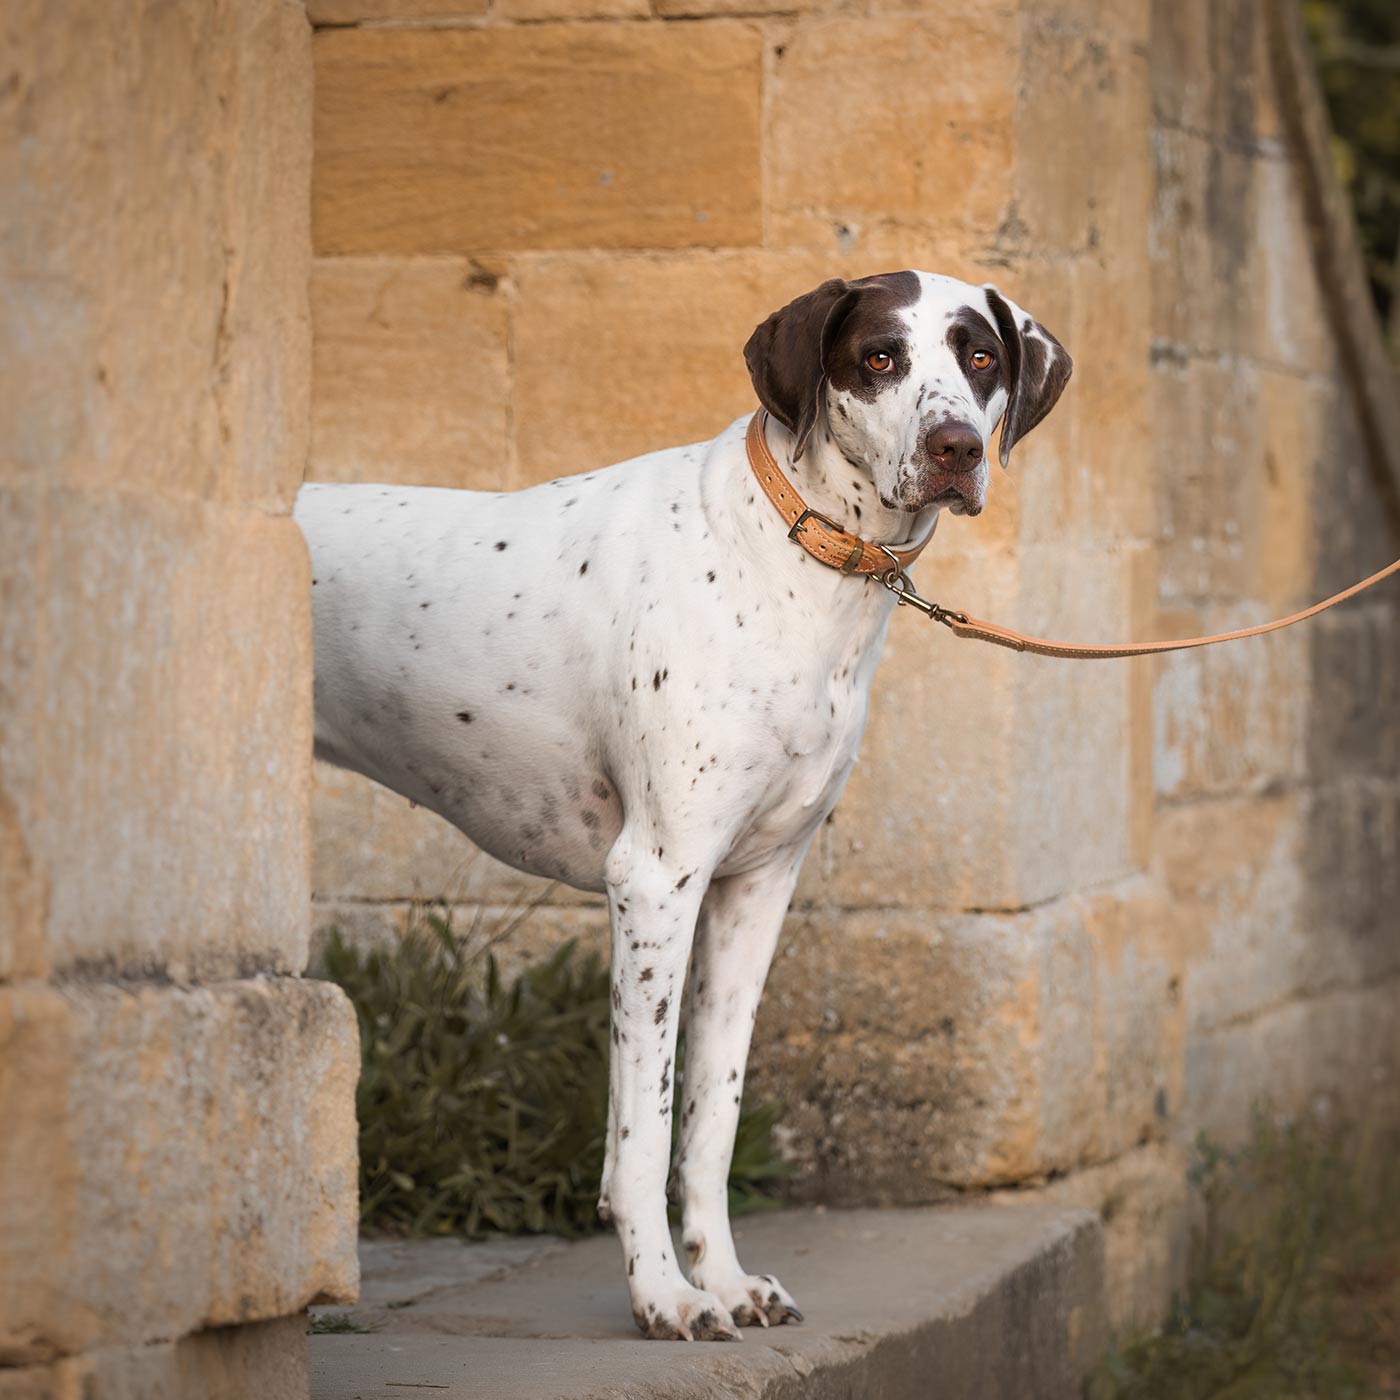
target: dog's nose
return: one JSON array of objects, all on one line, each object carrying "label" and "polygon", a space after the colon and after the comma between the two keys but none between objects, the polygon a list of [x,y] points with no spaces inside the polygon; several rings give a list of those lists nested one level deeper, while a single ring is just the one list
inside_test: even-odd
[{"label": "dog's nose", "polygon": [[983,456],[982,438],[975,428],[965,422],[946,422],[928,432],[927,442],[931,460],[938,469],[955,473],[966,473],[976,469]]}]

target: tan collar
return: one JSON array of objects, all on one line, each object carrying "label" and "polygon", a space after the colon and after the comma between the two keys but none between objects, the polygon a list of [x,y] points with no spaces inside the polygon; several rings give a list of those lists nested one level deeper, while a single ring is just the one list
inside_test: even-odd
[{"label": "tan collar", "polygon": [[822,514],[807,507],[778,464],[766,442],[767,410],[760,409],[753,415],[747,433],[746,443],[749,465],[768,499],[787,523],[789,536],[817,561],[848,574],[882,575],[894,568],[901,573],[911,566],[933,537],[938,517],[923,539],[915,544],[896,548],[870,543],[851,533]]}]

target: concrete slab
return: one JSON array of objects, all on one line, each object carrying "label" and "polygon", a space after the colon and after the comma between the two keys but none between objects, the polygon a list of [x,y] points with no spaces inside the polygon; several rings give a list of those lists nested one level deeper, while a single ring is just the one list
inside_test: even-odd
[{"label": "concrete slab", "polygon": [[887,1400],[1069,1400],[1103,1346],[1102,1241],[1098,1218],[1087,1212],[1031,1205],[985,1204],[902,1211],[793,1211],[744,1219],[735,1232],[748,1266],[778,1274],[806,1312],[805,1326],[746,1330],[743,1344],[643,1342],[632,1326],[616,1241],[607,1235],[572,1244],[550,1239],[473,1246],[444,1240],[363,1244],[363,1302],[347,1312],[370,1332],[311,1337],[312,1400],[405,1400],[413,1396],[458,1400],[703,1400],[746,1396],[756,1400],[830,1400],[871,1397]]}]

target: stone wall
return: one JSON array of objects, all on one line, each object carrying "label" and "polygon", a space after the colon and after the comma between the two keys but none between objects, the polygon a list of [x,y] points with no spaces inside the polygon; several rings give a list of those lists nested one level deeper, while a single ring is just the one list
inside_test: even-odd
[{"label": "stone wall", "polygon": [[[912,265],[999,283],[1064,339],[1077,360],[1073,385],[975,521],[947,520],[919,576],[930,594],[1028,630],[1095,641],[1229,628],[1298,606],[1394,556],[1311,258],[1297,155],[1278,127],[1262,5],[1251,0],[997,0],[984,6],[608,0],[312,0],[317,74],[312,302],[315,326],[311,476],[510,489],[711,434],[752,405],[739,349],[757,319],[822,278]],[[1340,1107],[1400,1122],[1400,949],[1393,938],[1400,773],[1400,657],[1394,589],[1295,633],[1155,662],[1072,664],[963,645],[907,615],[894,619],[862,759],[844,800],[812,851],[758,1022],[753,1081],[784,1100],[799,1195],[839,1202],[924,1200],[955,1190],[1040,1186],[1104,1211],[1118,1320],[1155,1315],[1181,1265],[1185,1146],[1200,1129],[1236,1139],[1261,1094],[1292,1110],[1330,1094]],[[438,820],[352,776],[316,773],[313,875],[316,923],[378,938],[400,924],[412,897],[442,897],[489,921],[526,898],[544,900],[514,939],[522,957],[572,935],[604,941],[597,902],[537,886],[489,861]]]},{"label": "stone wall", "polygon": [[355,1019],[339,989],[300,978],[308,950],[310,647],[307,554],[288,512],[305,467],[310,407],[309,229],[311,33],[304,7],[289,0],[17,2],[0,22],[0,791],[0,1396],[121,1398],[305,1394],[304,1305],[316,1298],[352,1301],[356,1288]]}]

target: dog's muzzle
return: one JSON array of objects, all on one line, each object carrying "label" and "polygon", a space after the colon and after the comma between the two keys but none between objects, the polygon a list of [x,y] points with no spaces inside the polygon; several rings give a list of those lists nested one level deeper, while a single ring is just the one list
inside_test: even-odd
[{"label": "dog's muzzle", "polygon": [[946,507],[955,514],[978,515],[984,509],[988,474],[985,462],[985,448],[981,434],[972,424],[962,421],[950,420],[932,425],[924,435],[921,471],[907,508],[919,510],[935,505]]}]

